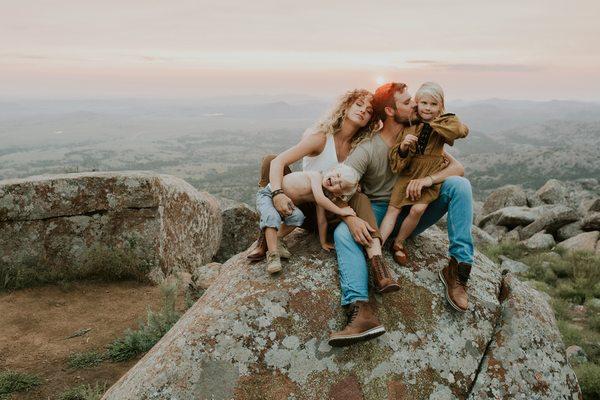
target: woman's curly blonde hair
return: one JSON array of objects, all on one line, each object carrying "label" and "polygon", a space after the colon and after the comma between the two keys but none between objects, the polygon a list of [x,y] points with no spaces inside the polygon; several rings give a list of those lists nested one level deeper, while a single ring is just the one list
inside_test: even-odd
[{"label": "woman's curly blonde hair", "polygon": [[[371,97],[374,95],[367,90],[361,89],[356,89],[347,92],[339,98],[330,111],[326,114],[324,118],[319,121],[312,130],[312,132],[319,132],[328,135],[334,135],[339,132],[348,110],[356,100],[367,97]],[[371,116],[370,121],[356,132],[352,139],[351,148],[355,147],[362,141],[373,136],[374,132],[378,131],[379,121]]]}]

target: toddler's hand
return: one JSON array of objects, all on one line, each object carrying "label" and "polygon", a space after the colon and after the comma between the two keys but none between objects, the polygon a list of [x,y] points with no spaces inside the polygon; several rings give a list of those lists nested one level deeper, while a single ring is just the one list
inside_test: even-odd
[{"label": "toddler's hand", "polygon": [[334,250],[335,248],[334,244],[327,242],[325,242],[321,244],[322,249],[329,252],[330,250]]},{"label": "toddler's hand", "polygon": [[350,216],[356,216],[356,214],[354,210],[351,207],[347,206],[342,208],[341,207],[341,211],[339,215],[343,217]]},{"label": "toddler's hand", "polygon": [[401,144],[401,150],[404,152],[408,149],[415,146],[418,140],[418,137],[414,135],[408,134],[404,139]]}]

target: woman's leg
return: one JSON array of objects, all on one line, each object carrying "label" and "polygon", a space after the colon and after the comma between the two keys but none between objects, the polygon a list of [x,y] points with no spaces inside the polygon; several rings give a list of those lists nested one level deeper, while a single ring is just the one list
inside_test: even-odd
[{"label": "woman's leg", "polygon": [[277,229],[269,227],[266,227],[264,231],[267,245],[267,248],[270,253],[277,253]]},{"label": "woman's leg", "polygon": [[281,238],[285,237],[293,231],[296,227],[297,226],[289,226],[285,224],[282,224],[278,232],[278,237]]}]

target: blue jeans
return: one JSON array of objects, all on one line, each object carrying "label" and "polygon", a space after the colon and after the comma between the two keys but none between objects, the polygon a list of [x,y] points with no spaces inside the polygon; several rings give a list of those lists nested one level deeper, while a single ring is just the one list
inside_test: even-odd
[{"label": "blue jeans", "polygon": [[[459,262],[473,264],[474,247],[471,234],[472,218],[472,192],[470,183],[466,178],[455,176],[447,179],[443,182],[438,199],[429,204],[412,235],[418,235],[437,222],[444,214],[448,213],[449,254]],[[367,263],[362,246],[355,241],[346,224],[341,222],[334,231],[334,238],[338,262],[340,284],[342,293],[341,302],[343,306],[358,301],[368,301],[368,270]],[[372,202],[371,205],[379,225],[387,212],[388,202]],[[398,218],[395,229],[392,235],[396,234],[402,222],[408,213],[408,206],[402,210]]]}]

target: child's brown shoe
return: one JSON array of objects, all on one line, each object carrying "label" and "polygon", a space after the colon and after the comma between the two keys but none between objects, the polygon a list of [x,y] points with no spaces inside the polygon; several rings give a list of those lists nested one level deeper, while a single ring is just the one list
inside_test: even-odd
[{"label": "child's brown shoe", "polygon": [[269,252],[268,250],[267,255],[267,265],[266,269],[269,274],[274,274],[281,271],[282,267],[279,253],[275,252]]}]

